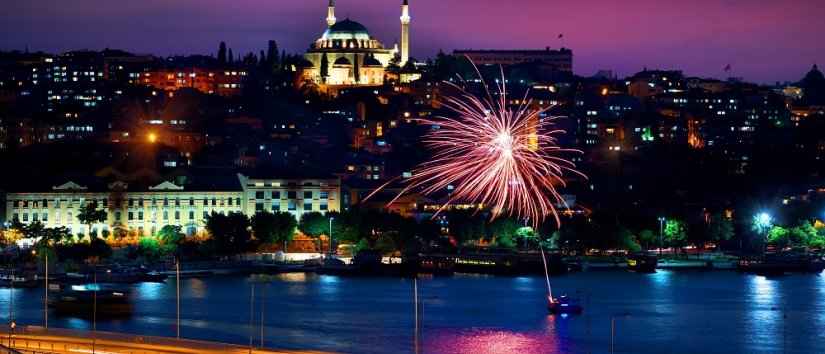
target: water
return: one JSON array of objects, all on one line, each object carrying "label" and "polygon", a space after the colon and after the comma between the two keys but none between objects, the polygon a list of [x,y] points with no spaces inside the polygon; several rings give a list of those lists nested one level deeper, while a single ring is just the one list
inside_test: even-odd
[{"label": "water", "polygon": [[[555,293],[577,294],[586,306],[584,315],[564,317],[548,316],[545,306],[545,285],[543,277],[501,277],[462,275],[418,280],[424,305],[422,342],[424,353],[610,353],[611,317],[615,322],[615,353],[825,353],[825,277],[814,275],[796,275],[773,278],[729,272],[660,271],[655,274],[637,274],[619,271],[593,271],[552,278]],[[182,280],[182,337],[248,344],[250,332],[254,332],[254,342],[259,344],[261,300],[263,291],[265,346],[270,347],[320,350],[349,353],[413,353],[413,325],[412,282],[408,279],[384,278],[344,278],[295,273],[282,275],[266,285],[256,284],[255,327],[250,330],[250,280],[245,277],[218,277]],[[97,321],[98,330],[165,336],[175,336],[175,285],[173,277],[164,283],[135,284],[135,314],[129,319]],[[19,324],[42,325],[42,289],[13,290],[15,317]],[[85,319],[50,316],[50,326],[90,330],[91,324]],[[0,321],[8,321],[9,290],[0,288]]]}]

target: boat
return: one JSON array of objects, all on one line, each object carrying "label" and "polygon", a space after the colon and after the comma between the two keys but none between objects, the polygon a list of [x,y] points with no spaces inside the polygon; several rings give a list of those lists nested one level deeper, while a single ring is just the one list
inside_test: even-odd
[{"label": "boat", "polygon": [[76,284],[56,287],[51,285],[49,290],[53,292],[49,298],[48,305],[54,309],[57,314],[83,317],[102,316],[116,317],[130,315],[133,311],[130,290],[115,284],[91,283],[89,284]]},{"label": "boat", "polygon": [[548,309],[551,313],[556,314],[578,314],[582,312],[583,308],[580,304],[578,300],[571,298],[566,295],[561,296],[556,298],[548,297]]},{"label": "boat", "polygon": [[627,262],[628,270],[635,272],[644,273],[652,273],[656,272],[656,268],[658,264],[658,260],[657,256],[651,254],[645,253],[634,253],[627,256]]},{"label": "boat", "polygon": [[163,282],[169,276],[159,272],[149,271],[141,267],[137,268],[115,267],[104,269],[98,269],[97,273],[86,273],[82,274],[72,273],[67,274],[67,281],[77,284],[92,283],[127,284],[132,284],[146,282]]},{"label": "boat", "polygon": [[578,299],[568,297],[567,295],[563,295],[557,298],[552,296],[552,290],[549,279],[549,273],[545,256],[542,248],[540,246],[542,259],[544,263],[545,274],[546,278],[546,283],[548,291],[547,299],[548,303],[547,305],[548,311],[552,314],[560,315],[573,314],[579,314],[583,311],[583,307]]},{"label": "boat", "polygon": [[9,274],[0,275],[0,287],[11,288],[34,288],[40,285],[42,282],[35,277],[28,276],[24,276]]},{"label": "boat", "polygon": [[737,269],[742,272],[764,275],[779,275],[787,273],[821,273],[825,268],[825,263],[822,258],[798,252],[788,252],[784,253],[770,253],[760,257],[749,257],[741,258],[738,263]]}]

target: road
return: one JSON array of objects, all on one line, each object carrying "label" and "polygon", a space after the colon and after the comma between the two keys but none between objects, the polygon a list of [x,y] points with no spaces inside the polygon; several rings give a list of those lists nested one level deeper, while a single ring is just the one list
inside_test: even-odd
[{"label": "road", "polygon": [[3,334],[0,338],[0,344],[28,354],[43,354],[47,353],[68,354],[88,353],[99,354],[203,354],[217,353],[258,354],[327,354],[322,352],[312,351],[265,349],[259,349],[236,345],[192,340],[158,337],[142,336],[105,332],[94,332],[59,329],[46,329],[34,326],[16,327],[14,334],[9,334],[8,327],[3,328]]}]

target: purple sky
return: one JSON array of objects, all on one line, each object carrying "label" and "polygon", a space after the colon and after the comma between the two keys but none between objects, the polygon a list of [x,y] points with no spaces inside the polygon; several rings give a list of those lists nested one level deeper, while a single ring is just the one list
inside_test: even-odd
[{"label": "purple sky", "polygon": [[[724,77],[723,67],[732,65],[732,75],[759,82],[798,80],[816,63],[825,64],[825,7],[821,0],[516,0],[410,0],[412,17],[412,55],[420,59],[433,55],[442,47],[446,52],[458,48],[537,48],[565,46],[574,50],[574,69],[577,74],[590,75],[600,69],[614,70],[621,76],[644,68],[682,69],[689,75]],[[119,48],[140,53],[166,54],[215,53],[219,40],[224,40],[238,53],[263,49],[269,39],[276,39],[282,47],[292,52],[303,51],[324,29],[327,0],[6,0],[0,13],[0,48],[57,51],[80,49]],[[400,0],[337,0],[337,18],[342,19],[348,16],[368,27],[373,35],[390,47],[399,37]],[[564,39],[557,40],[558,33],[564,33]]]}]

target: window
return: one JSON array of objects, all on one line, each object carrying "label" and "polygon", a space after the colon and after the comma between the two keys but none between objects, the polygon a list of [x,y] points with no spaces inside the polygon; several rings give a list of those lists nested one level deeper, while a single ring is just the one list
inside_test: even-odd
[{"label": "window", "polygon": [[195,201],[193,197],[192,199],[190,196],[189,202],[189,206],[193,206],[195,205]]},{"label": "window", "polygon": [[240,198],[236,198],[235,201],[236,201],[236,205],[239,206],[241,205],[241,200]]},{"label": "window", "polygon": [[177,199],[176,197],[175,202],[175,206],[178,207],[180,206],[180,199]]},{"label": "window", "polygon": [[255,211],[258,212],[262,212],[264,207],[262,202],[257,202],[259,203],[256,203]]},{"label": "window", "polygon": [[311,191],[304,191],[303,196],[304,199],[312,199],[313,195],[313,192]]},{"label": "window", "polygon": [[142,220],[140,221],[144,220],[144,216],[142,211],[139,211],[138,214],[138,220]]},{"label": "window", "polygon": [[195,216],[195,212],[193,211],[189,211],[189,221],[194,220]]},{"label": "window", "polygon": [[279,199],[281,198],[281,194],[280,191],[272,191],[271,195],[272,199]]},{"label": "window", "polygon": [[296,199],[297,197],[297,192],[295,191],[288,191],[287,198],[290,199]]},{"label": "window", "polygon": [[167,220],[169,219],[169,215],[168,211],[165,211],[164,209],[163,214],[163,220]]},{"label": "window", "polygon": [[328,204],[326,203],[321,203],[319,207],[319,210],[322,211],[327,211],[328,209]]},{"label": "window", "polygon": [[176,210],[174,213],[175,219],[176,220],[180,220],[180,211]]},{"label": "window", "polygon": [[[293,211],[297,210],[296,202],[293,200],[288,200],[288,209],[289,211]],[[25,218],[25,215],[24,216]]]},{"label": "window", "polygon": [[233,206],[233,200],[232,198],[228,198],[228,204],[229,206]]},{"label": "window", "polygon": [[303,211],[311,211],[312,209],[312,203],[310,202],[305,202],[303,205]]},{"label": "window", "polygon": [[207,211],[203,211],[202,216],[205,221],[209,216],[209,213]]},{"label": "window", "polygon": [[134,205],[135,200],[133,199],[129,199],[128,201],[128,205],[129,207],[133,207]]},{"label": "window", "polygon": [[121,217],[121,212],[117,211],[114,214],[114,220],[116,221],[120,221]]},{"label": "window", "polygon": [[17,220],[17,221],[21,220],[19,218],[19,214],[15,213],[14,212],[12,219],[13,220]]},{"label": "window", "polygon": [[130,221],[134,220],[134,213],[132,212],[128,212],[127,215],[128,221]]},{"label": "window", "polygon": [[24,213],[23,215],[23,219],[22,221],[24,222],[28,222],[29,219],[28,214],[29,213]]},{"label": "window", "polygon": [[42,202],[42,206],[43,208],[47,208],[48,206],[48,200],[44,199]]},{"label": "window", "polygon": [[272,212],[279,212],[280,210],[280,201],[276,201],[272,203],[272,207],[271,208]]},{"label": "window", "polygon": [[168,198],[164,198],[163,202],[163,206],[167,206],[169,205],[169,201]]},{"label": "window", "polygon": [[255,195],[255,198],[258,199],[264,199],[264,197],[265,193],[262,191],[257,191]]},{"label": "window", "polygon": [[46,212],[42,213],[41,220],[44,222],[48,222],[48,213],[44,213]]},{"label": "window", "polygon": [[20,205],[20,201],[16,200],[13,201],[13,206],[14,208],[18,208]]},{"label": "window", "polygon": [[212,198],[211,203],[212,206],[216,206],[217,205],[217,201],[216,198]]},{"label": "window", "polygon": [[36,222],[39,221],[39,214],[35,213],[32,214],[33,220],[34,221]]}]

